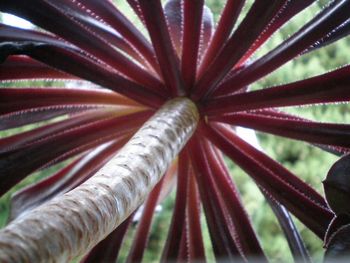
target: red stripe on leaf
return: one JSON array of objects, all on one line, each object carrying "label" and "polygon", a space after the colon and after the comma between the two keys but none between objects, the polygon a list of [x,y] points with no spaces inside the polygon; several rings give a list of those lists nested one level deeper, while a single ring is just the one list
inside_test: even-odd
[{"label": "red stripe on leaf", "polygon": [[208,159],[209,164],[215,177],[215,181],[222,194],[222,198],[227,208],[228,213],[234,224],[235,233],[237,234],[236,241],[246,257],[251,257],[253,258],[257,257],[262,260],[265,257],[249,218],[242,204],[237,190],[231,178],[228,170],[222,156],[212,145],[207,142],[204,145],[205,149],[205,153]]},{"label": "red stripe on leaf", "polygon": [[90,54],[103,61],[129,78],[142,85],[148,86],[154,89],[161,89],[162,85],[159,80],[140,67],[114,48],[105,40],[83,25],[74,18],[76,10],[68,8],[70,5],[65,4],[63,0],[49,0],[45,1],[39,0],[34,0],[29,6],[25,0],[15,0],[10,3],[6,2],[6,6],[5,11],[18,15],[27,19],[35,24],[60,36],[81,48]]},{"label": "red stripe on leaf", "polygon": [[214,34],[205,53],[199,69],[198,76],[202,76],[205,71],[224,45],[226,41],[229,37],[237,20],[241,10],[244,4],[245,0],[228,0],[225,5],[220,17],[218,24],[214,32]]},{"label": "red stripe on leaf", "polygon": [[75,105],[73,106],[69,106],[63,105],[65,106],[60,106],[44,107],[28,109],[17,112],[14,112],[0,116],[0,130],[5,130],[20,127],[26,125],[48,120],[52,119],[56,117],[68,114],[76,114],[80,112],[96,109],[99,107],[93,106],[79,106]]},{"label": "red stripe on leaf", "polygon": [[111,71],[99,64],[79,54],[66,50],[59,49],[54,47],[42,46],[41,47],[30,51],[30,56],[49,65],[95,83],[102,86],[115,91],[139,102],[147,106],[158,107],[164,103],[164,98],[167,97],[162,91],[163,95],[158,94],[148,87],[141,86],[129,80],[122,77],[115,72]]},{"label": "red stripe on leaf", "polygon": [[338,146],[346,148],[350,148],[350,125],[343,124],[323,123],[316,122],[304,119],[302,120],[296,120],[278,117],[267,116],[251,113],[238,113],[236,114],[226,115],[214,118],[217,121],[228,123],[233,125],[245,127],[281,136],[313,143],[327,145]]},{"label": "red stripe on leaf", "polygon": [[346,66],[328,73],[307,79],[283,85],[245,93],[241,93],[225,96],[210,100],[204,108],[205,112],[210,115],[214,114],[229,113],[239,111],[253,110],[258,109],[276,107],[292,106],[321,103],[344,102],[350,100],[350,88],[349,90],[350,81],[349,77],[350,71],[350,66]]},{"label": "red stripe on leaf", "polygon": [[177,181],[177,186],[175,204],[170,226],[167,237],[162,254],[162,261],[167,262],[172,261],[176,261],[179,253],[182,232],[185,225],[186,199],[187,200],[188,181],[190,176],[189,169],[190,169],[189,165],[188,154],[183,151],[180,155],[179,159]]},{"label": "red stripe on leaf", "polygon": [[227,215],[227,208],[224,206],[223,201],[218,188],[213,178],[214,177],[207,159],[207,156],[203,154],[205,151],[203,145],[197,136],[191,139],[190,144],[191,163],[193,164],[195,174],[208,226],[214,252],[217,260],[233,260],[237,257],[243,256],[240,249],[237,245],[240,245],[235,242],[233,226]]},{"label": "red stripe on leaf", "polygon": [[259,185],[276,198],[320,238],[324,237],[328,224],[333,216],[332,212],[328,209],[325,200],[314,190],[282,166],[271,159],[266,155],[242,140],[230,130],[220,125],[215,125],[215,130],[209,126],[205,126],[205,131],[209,139],[215,144],[227,155],[253,178]]},{"label": "red stripe on leaf", "polygon": [[202,17],[204,5],[204,0],[199,0],[195,1],[189,0],[184,0],[184,27],[182,47],[182,52],[181,67],[182,73],[187,90],[190,90],[194,84],[196,77],[197,63],[199,55],[199,46],[202,24]]},{"label": "red stripe on leaf", "polygon": [[249,50],[240,61],[239,65],[243,63],[261,46],[281,27],[287,22],[294,16],[313,3],[316,0],[306,0],[302,1],[298,0],[290,0],[286,1],[280,9],[262,32],[257,38],[257,39],[254,43]]},{"label": "red stripe on leaf", "polygon": [[210,93],[238,62],[246,52],[276,13],[285,1],[279,1],[275,0],[270,2],[268,7],[264,1],[255,1],[245,18],[236,30],[221,49],[219,54],[215,57],[213,61],[207,69],[199,78],[193,98],[197,100],[203,97],[203,95]]},{"label": "red stripe on leaf", "polygon": [[118,8],[109,1],[105,0],[79,0],[80,3],[91,10],[99,16],[106,22],[110,25],[119,33],[137,50],[139,54],[145,58],[147,62],[151,65],[153,69],[159,72],[159,66],[155,56],[153,48],[149,42],[144,36],[132,23],[132,22],[119,11]]},{"label": "red stripe on leaf", "polygon": [[0,153],[8,152],[11,151],[38,143],[43,142],[56,136],[78,127],[82,127],[100,120],[111,119],[115,114],[110,110],[95,110],[93,109],[74,115],[69,118],[55,123],[49,124],[36,128],[6,137],[0,139]]},{"label": "red stripe on leaf", "polygon": [[43,203],[48,201],[56,196],[61,195],[71,190],[81,184],[96,172],[128,141],[129,137],[125,137],[118,140],[107,143],[98,147],[82,157],[73,162],[61,170],[51,176],[33,184],[17,192],[12,196],[10,206],[11,207],[10,218],[12,220],[19,216],[22,213],[35,208]]},{"label": "red stripe on leaf", "polygon": [[49,89],[30,87],[32,88],[4,88],[0,89],[0,115],[21,111],[33,108],[46,107],[64,105],[66,106],[71,105],[76,105],[80,106],[87,105],[99,105],[130,106],[137,106],[136,103],[116,93],[100,90],[65,88],[55,88],[53,87]]},{"label": "red stripe on leaf", "polygon": [[32,59],[26,56],[9,56],[4,62],[0,64],[0,81],[20,80],[25,79],[76,79],[76,77],[54,69]]},{"label": "red stripe on leaf", "polygon": [[[38,141],[28,146],[0,154],[0,168],[2,172],[0,175],[0,195],[4,194],[10,188],[31,173],[40,168],[51,164],[60,160],[61,161],[97,146],[107,141],[115,139],[118,136],[122,136],[133,131],[140,125],[150,116],[151,112],[143,112],[130,115],[102,120],[98,121],[62,132],[57,135],[53,134],[53,137],[47,137],[42,142]],[[21,164],[21,169],[17,169],[19,161]],[[48,148],[52,150],[47,151]]]},{"label": "red stripe on leaf", "polygon": [[173,96],[183,95],[183,81],[181,75],[180,76],[179,62],[172,45],[171,40],[162,7],[160,0],[150,0],[148,1],[139,1],[139,4],[142,11],[143,16],[145,20],[146,26],[154,47],[156,54],[161,70],[164,81],[167,87],[171,92]]},{"label": "red stripe on leaf", "polygon": [[164,12],[169,30],[169,32],[172,42],[173,45],[178,57],[180,58],[182,53],[183,33],[183,19],[184,21],[183,15],[184,11],[183,8],[183,4],[182,0],[167,0],[164,6]]},{"label": "red stripe on leaf", "polygon": [[103,240],[96,245],[79,263],[86,263],[107,262],[115,262],[117,259],[126,233],[132,220],[134,213],[133,213],[123,222],[111,233]]},{"label": "red stripe on leaf", "polygon": [[314,18],[297,32],[289,38],[267,54],[254,62],[241,71],[236,74],[216,88],[216,94],[225,94],[234,92],[270,73],[300,54],[319,40],[323,38],[325,35],[338,27],[350,18],[349,12],[350,4],[349,0],[333,1],[328,7],[323,10]]},{"label": "red stripe on leaf", "polygon": [[151,227],[152,218],[153,218],[161,190],[163,184],[163,180],[157,183],[157,184],[149,195],[146,202],[145,202],[140,222],[138,224],[135,236],[131,247],[129,253],[127,260],[125,262],[129,263],[136,262],[141,262],[143,257],[144,252],[148,241],[149,232]]},{"label": "red stripe on leaf", "polygon": [[195,177],[192,170],[189,180],[188,196],[187,203],[187,214],[186,212],[187,220],[187,240],[188,248],[189,262],[206,262],[205,252],[200,219],[201,215],[199,195]]}]

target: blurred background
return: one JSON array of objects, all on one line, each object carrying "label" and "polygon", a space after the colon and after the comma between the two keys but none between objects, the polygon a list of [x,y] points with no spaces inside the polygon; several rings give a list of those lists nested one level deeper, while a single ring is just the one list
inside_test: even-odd
[{"label": "blurred background", "polygon": [[[325,177],[330,167],[337,157],[305,143],[261,133],[256,134],[242,129],[240,133],[252,141],[257,140],[261,147],[268,155],[282,164],[323,194],[322,181]],[[230,166],[232,176],[240,191],[243,201],[261,241],[263,247],[272,262],[293,262],[287,243],[271,210],[252,180],[234,164],[228,161]],[[348,37],[329,46],[300,57],[285,65],[267,77],[259,81],[249,88],[253,89],[259,89],[302,79],[320,74],[344,65],[350,62],[350,38]],[[158,260],[171,219],[174,200],[174,191],[158,209],[157,214],[154,218],[153,230],[149,240],[148,249],[144,257],[144,262],[153,262]],[[319,105],[310,107],[290,108],[284,108],[285,111],[311,119],[324,122],[350,123],[350,108],[348,104],[338,105]],[[292,34],[313,17],[328,1],[319,1],[294,18],[268,41],[253,57],[258,57],[270,50]],[[22,182],[0,199],[0,227],[6,223],[9,209],[9,202],[11,194],[22,187],[51,174],[64,165],[59,164],[53,167],[36,172]],[[323,255],[322,242],[296,219],[294,219],[308,248],[315,262],[321,262]],[[225,1],[221,0],[207,0],[206,4],[213,12],[214,21],[217,21]],[[125,0],[114,1],[120,9],[125,10],[126,14],[141,28],[134,15],[128,7]],[[210,246],[210,240],[205,224],[205,220],[203,217],[203,223],[206,251],[209,256],[214,259]],[[135,227],[130,228],[122,250],[126,257]],[[27,27],[31,26],[8,16],[0,15],[0,21],[11,23]],[[0,132],[0,138],[16,133],[20,130],[15,129]],[[253,0],[247,2],[240,18],[241,20],[244,16]],[[0,87],[19,85],[16,83],[0,83]],[[45,85],[61,85],[63,84],[46,80]],[[32,124],[20,129],[27,130],[34,128]],[[22,82],[19,86],[24,86],[27,84]],[[33,86],[33,83],[26,83],[29,85]]]}]

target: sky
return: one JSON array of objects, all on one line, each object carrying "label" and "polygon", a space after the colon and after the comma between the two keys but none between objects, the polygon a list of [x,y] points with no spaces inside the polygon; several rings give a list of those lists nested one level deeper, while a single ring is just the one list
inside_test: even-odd
[{"label": "sky", "polygon": [[29,29],[33,28],[33,24],[21,18],[9,14],[3,13],[2,16],[2,21],[3,23],[8,25],[17,27],[22,28]]}]

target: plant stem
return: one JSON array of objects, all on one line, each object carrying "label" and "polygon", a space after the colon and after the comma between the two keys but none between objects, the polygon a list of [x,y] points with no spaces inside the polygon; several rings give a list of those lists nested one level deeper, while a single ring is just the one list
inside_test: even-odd
[{"label": "plant stem", "polygon": [[78,187],[62,196],[58,197],[18,218],[0,232],[0,262],[67,262],[77,256],[85,254],[95,245],[109,234],[131,214],[144,200],[162,176],[170,164],[194,132],[199,118],[196,106],[189,100],[185,98],[177,98],[166,103],[132,138],[108,163],[91,178]]}]

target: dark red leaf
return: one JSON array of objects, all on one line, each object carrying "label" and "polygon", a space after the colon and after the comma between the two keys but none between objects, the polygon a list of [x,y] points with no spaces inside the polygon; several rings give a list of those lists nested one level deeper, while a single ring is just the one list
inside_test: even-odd
[{"label": "dark red leaf", "polygon": [[214,17],[212,12],[211,9],[204,5],[203,9],[202,20],[201,31],[200,38],[200,42],[198,58],[199,58],[197,64],[199,64],[199,59],[201,59],[206,51],[207,49],[213,34],[214,30]]},{"label": "dark red leaf", "polygon": [[215,144],[238,165],[245,171],[262,187],[274,197],[305,224],[309,228],[317,235],[321,238],[323,238],[329,223],[333,216],[332,212],[328,209],[324,199],[314,190],[282,166],[241,139],[230,130],[220,125],[215,125],[215,130],[207,125],[205,129],[207,135],[214,144]]},{"label": "dark red leaf", "polygon": [[191,89],[194,84],[196,78],[197,64],[199,54],[200,38],[202,26],[202,19],[204,4],[204,0],[191,1],[187,0],[184,3],[184,23],[182,49],[181,69],[187,92]]},{"label": "dark red leaf", "polygon": [[236,258],[245,257],[235,239],[235,230],[227,215],[227,207],[224,205],[221,194],[214,180],[214,176],[209,165],[202,142],[197,138],[199,138],[198,134],[196,137],[191,139],[190,150],[191,162],[193,165],[197,183],[207,222],[212,243],[215,256],[217,260],[233,260]]},{"label": "dark red leaf", "polygon": [[[251,112],[260,116],[275,118],[278,118],[282,120],[289,120],[304,121],[308,122],[311,120],[309,120],[289,114],[285,112],[274,109],[263,109],[265,110],[260,110]],[[330,153],[340,156],[350,152],[350,148],[343,147],[337,146],[320,144],[314,143],[312,145]]]},{"label": "dark red leaf", "polygon": [[275,200],[269,193],[262,191],[264,193],[265,197],[277,218],[280,225],[282,229],[288,243],[292,254],[296,262],[311,263],[311,259],[309,254],[300,235],[299,231],[295,225],[291,216],[286,208]]},{"label": "dark red leaf", "polygon": [[75,19],[76,11],[69,6],[64,0],[50,0],[46,1],[38,0],[33,0],[32,4],[28,6],[26,0],[18,0],[10,1],[6,0],[2,9],[7,12],[15,14],[27,19],[35,24],[60,36],[74,44],[112,67],[124,75],[140,84],[157,89],[161,89],[162,85],[158,79],[145,70],[134,63],[129,59],[110,45],[107,41],[95,34],[85,27]]},{"label": "dark red leaf", "polygon": [[9,54],[16,53],[10,49],[21,49],[21,46],[28,45],[36,45],[45,44],[62,48],[78,51],[78,49],[72,45],[62,41],[57,38],[52,36],[45,33],[39,32],[32,30],[26,29],[22,29],[6,25],[0,23],[0,47],[1,53],[0,62],[4,61]]},{"label": "dark red leaf", "polygon": [[[46,166],[59,160],[63,160],[92,148],[107,141],[115,139],[118,136],[123,136],[131,132],[145,121],[150,116],[151,112],[142,112],[120,117],[103,119],[98,121],[69,130],[64,131],[53,136],[16,150],[12,150],[4,153],[0,153],[0,168],[1,172],[0,177],[0,195],[4,194],[6,191],[25,177],[32,172],[42,167]],[[18,168],[18,163],[22,164]]]},{"label": "dark red leaf", "polygon": [[148,106],[156,107],[163,104],[164,97],[168,96],[158,94],[146,87],[141,86],[129,80],[122,77],[115,72],[96,62],[81,54],[76,53],[69,50],[63,49],[57,47],[45,45],[38,45],[34,47],[29,46],[25,53],[26,53],[35,59],[61,70],[77,76],[83,79],[91,81],[97,84],[115,91]]},{"label": "dark red leaf", "polygon": [[181,238],[182,233],[185,226],[185,218],[187,195],[188,185],[188,181],[190,176],[189,157],[186,152],[183,151],[180,155],[179,159],[177,179],[177,186],[175,204],[170,226],[167,237],[162,254],[162,261],[164,262],[175,261],[179,253]]},{"label": "dark red leaf", "polygon": [[322,10],[319,14],[303,27],[300,30],[267,54],[254,62],[243,70],[238,72],[228,80],[223,83],[217,88],[217,93],[220,89],[220,94],[232,93],[270,73],[298,55],[322,38],[326,34],[337,28],[349,19],[350,15],[348,11],[350,7],[350,0],[340,0],[338,1],[333,1],[329,6]]},{"label": "dark red leaf", "polygon": [[[144,101],[146,105],[149,103],[154,103],[160,98],[146,99],[157,94],[162,97],[168,97],[161,85],[153,88],[147,87],[143,87],[119,75],[115,70],[83,53],[72,46],[68,45],[64,42],[53,39],[45,35],[37,34],[29,30],[17,29],[10,27],[4,26],[1,34],[11,42],[5,42],[0,45],[0,49],[4,57],[14,54],[23,54],[28,55],[35,59],[45,63],[56,68],[103,86],[107,86],[112,89],[123,93],[122,89],[131,97],[138,97],[138,100]],[[23,37],[19,37],[16,35],[23,35]],[[35,41],[31,39],[32,34]],[[136,95],[141,92],[142,94]]]},{"label": "dark red leaf", "polygon": [[155,213],[155,211],[163,183],[163,180],[157,183],[157,184],[149,195],[144,205],[140,222],[138,224],[137,228],[132,245],[129,252],[128,257],[126,261],[127,263],[140,262],[142,261],[143,256],[148,240],[149,232],[151,227],[152,219]]},{"label": "dark red leaf", "polygon": [[[182,233],[180,244],[180,246],[178,258],[177,260],[180,262],[185,262],[189,260],[189,248],[187,244],[188,244],[188,240],[187,229],[185,228],[183,228]],[[187,228],[187,225],[186,226]]]},{"label": "dark red leaf", "polygon": [[80,106],[74,105],[76,106],[63,106],[43,107],[31,109],[23,110],[19,112],[15,112],[3,115],[0,116],[0,131],[3,130],[20,127],[24,125],[31,124],[38,122],[49,120],[56,117],[68,114],[75,114],[79,112],[98,108],[94,106]]},{"label": "dark red leaf", "polygon": [[145,20],[146,26],[150,35],[161,70],[164,81],[173,96],[184,95],[183,82],[181,75],[180,76],[179,62],[172,44],[170,36],[160,0],[150,0],[148,1],[139,1],[139,4],[142,11],[143,16]]},{"label": "dark red leaf", "polygon": [[205,69],[207,69],[210,64],[223,46],[230,35],[236,22],[242,8],[244,4],[245,0],[228,0],[226,3],[224,8],[221,14],[220,19],[214,32],[213,36],[205,53],[199,69],[198,75],[201,76],[203,75]]},{"label": "dark red leaf", "polygon": [[130,106],[137,106],[137,104],[129,99],[122,96],[116,93],[103,90],[64,88],[58,88],[50,87],[50,89],[36,88],[30,87],[32,88],[4,88],[0,89],[0,115],[23,111],[34,108],[60,106],[72,106],[74,105],[83,107],[85,105],[95,106],[99,105]]},{"label": "dark red leaf", "polygon": [[324,47],[333,43],[340,39],[341,39],[349,35],[350,33],[350,20],[347,20],[347,21],[335,29],[331,32],[330,32],[324,37],[320,40],[318,41],[305,51],[305,53],[308,52],[310,52],[320,48]]},{"label": "dark red leaf", "polygon": [[[100,22],[101,18],[91,15],[95,13],[88,12],[82,11],[86,8],[79,3],[78,5],[66,1],[70,6],[64,9],[68,10],[73,7],[74,12],[70,11],[71,15],[78,21],[90,30],[94,32],[94,34],[99,35],[103,39],[109,43],[110,45],[114,46],[133,58],[137,61],[144,67],[148,67],[149,65],[141,55],[134,48],[131,44],[124,39],[122,35],[121,35],[107,24],[101,21]],[[76,8],[77,6],[83,9],[81,12]]]},{"label": "dark red leaf", "polygon": [[227,212],[233,223],[236,235],[235,241],[238,247],[242,250],[245,257],[250,258],[259,258],[259,260],[263,260],[265,256],[251,223],[251,222],[246,212],[240,199],[238,191],[231,178],[227,167],[222,156],[211,144],[207,142],[204,145],[206,155],[218,188],[221,192],[223,200],[227,208]]},{"label": "dark red leaf", "polygon": [[201,215],[199,195],[195,177],[192,170],[190,175],[188,191],[187,208],[186,218],[187,226],[186,230],[183,231],[183,236],[186,232],[186,239],[184,239],[188,245],[188,258],[189,262],[201,262],[205,263],[206,261],[205,253],[204,244],[201,227]]},{"label": "dark red leaf", "polygon": [[126,0],[132,9],[139,19],[144,25],[146,24],[145,21],[140,5],[139,0]]},{"label": "dark red leaf", "polygon": [[132,214],[125,220],[112,232],[103,240],[94,247],[80,262],[81,263],[112,262],[116,262],[123,241],[126,233],[134,215]]},{"label": "dark red leaf", "polygon": [[216,121],[223,122],[237,126],[240,126],[253,129],[260,131],[269,133],[298,140],[306,141],[312,143],[337,146],[346,148],[350,148],[350,125],[344,124],[324,123],[316,122],[305,119],[292,119],[280,116],[278,117],[268,116],[252,113],[237,113],[215,117],[211,118]]},{"label": "dark red leaf", "polygon": [[184,11],[182,5],[182,0],[167,0],[164,6],[164,14],[166,18],[170,36],[175,50],[179,58],[180,57],[181,57],[182,52],[183,26],[183,13]]},{"label": "dark red leaf", "polygon": [[200,99],[204,95],[210,93],[216,86],[229,72],[232,68],[248,50],[262,31],[280,8],[285,1],[272,0],[268,5],[263,1],[255,1],[245,18],[221,49],[209,66],[199,77],[199,78],[193,98],[196,100]]},{"label": "dark red leaf", "polygon": [[130,43],[135,49],[139,51],[137,54],[139,54],[151,65],[153,69],[159,72],[159,66],[156,60],[153,48],[147,39],[143,35],[118,9],[118,8],[109,1],[105,0],[80,0],[79,3],[82,3],[81,8],[87,8],[94,11],[101,19],[106,22],[119,33],[123,36],[127,42],[125,43]]},{"label": "dark red leaf", "polygon": [[4,62],[0,64],[0,80],[7,81],[26,79],[76,79],[76,77],[59,71],[45,65],[30,58],[26,56],[9,56]]},{"label": "dark red leaf", "polygon": [[296,0],[285,1],[283,5],[259,36],[249,50],[240,61],[239,64],[243,63],[261,46],[282,26],[287,22],[294,16],[313,3],[316,0],[302,0],[304,1]]},{"label": "dark red leaf", "polygon": [[92,110],[80,113],[79,113],[69,118],[55,123],[44,125],[40,127],[36,128],[6,137],[0,139],[0,153],[8,152],[31,145],[42,142],[55,136],[76,128],[105,119],[112,118],[114,114],[111,110]]},{"label": "dark red leaf", "polygon": [[51,199],[56,196],[66,193],[85,181],[101,168],[121,147],[123,145],[127,142],[128,138],[121,138],[120,140],[109,142],[98,147],[82,157],[76,160],[61,170],[51,176],[33,184],[17,192],[12,196],[10,206],[10,220],[14,219],[22,213],[32,209]]},{"label": "dark red leaf", "polygon": [[208,101],[204,109],[207,114],[216,114],[265,108],[312,104],[321,103],[343,102],[350,100],[350,89],[348,88],[350,84],[349,73],[350,75],[350,66],[346,66],[328,73],[307,79],[283,85],[245,93],[238,93],[227,96],[224,96]]},{"label": "dark red leaf", "polygon": [[325,151],[338,156],[342,156],[342,155],[350,153],[350,149],[341,147],[337,147],[326,145],[319,144],[315,144],[313,145]]}]

